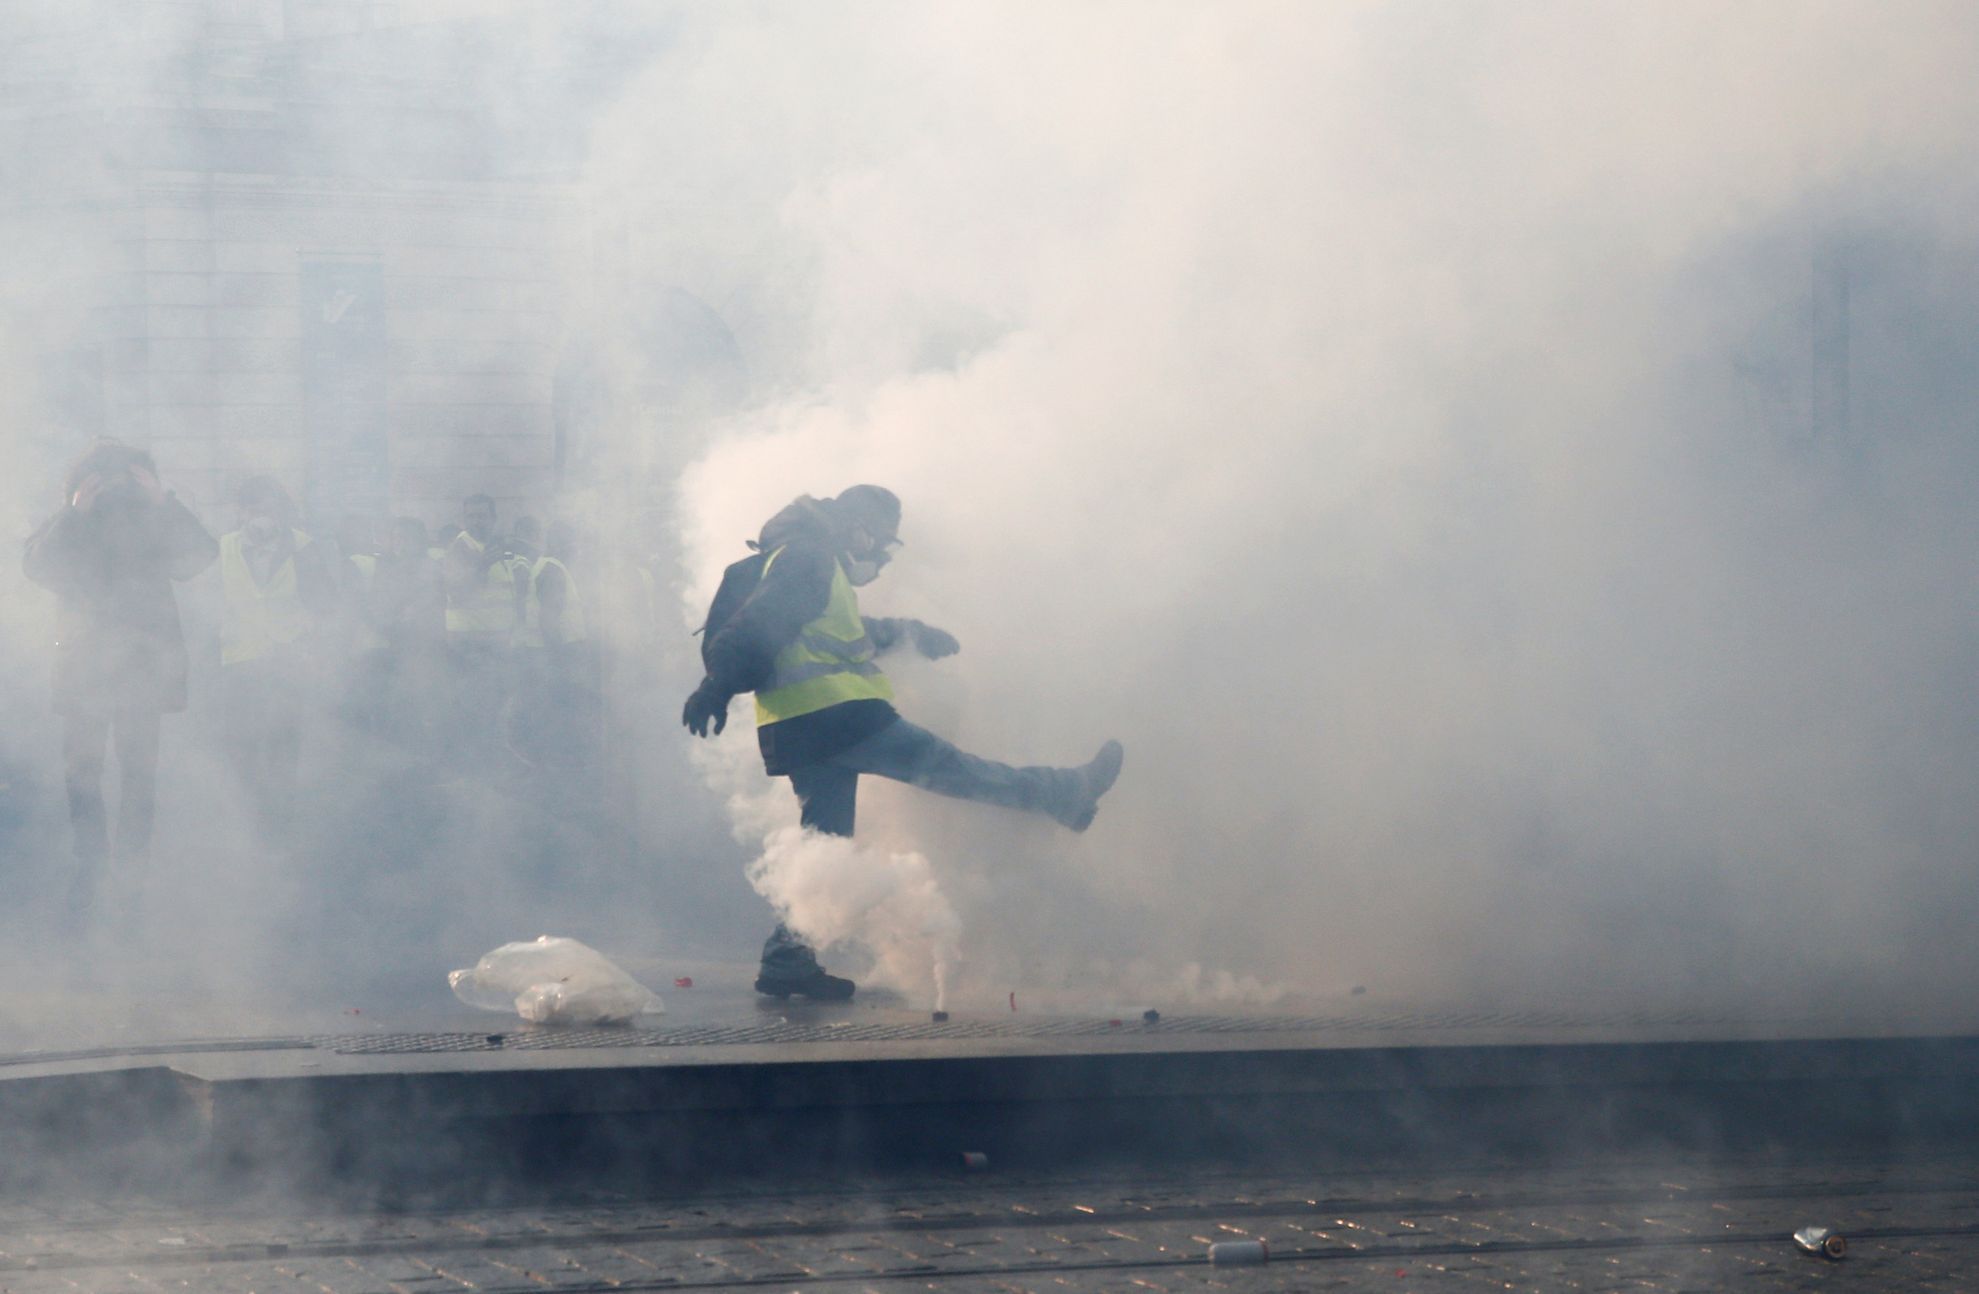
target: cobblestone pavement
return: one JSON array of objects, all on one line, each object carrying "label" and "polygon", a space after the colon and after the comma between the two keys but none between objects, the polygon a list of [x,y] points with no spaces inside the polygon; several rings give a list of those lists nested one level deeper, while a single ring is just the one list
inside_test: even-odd
[{"label": "cobblestone pavement", "polygon": [[[1343,1174],[1210,1172],[1186,1176],[943,1174],[853,1182],[816,1182],[659,1200],[605,1197],[467,1210],[325,1212],[266,1202],[228,1207],[72,1198],[0,1201],[0,1291],[422,1293],[729,1289],[935,1291],[1381,1290],[1386,1291],[1979,1290],[1979,1163],[1930,1163],[1759,1163]],[[1799,1253],[1788,1233],[1810,1223],[1834,1226],[1850,1239],[1846,1259],[1834,1263]],[[1205,1256],[1212,1241],[1253,1237],[1268,1240],[1272,1257],[1263,1267],[1213,1267]]]}]

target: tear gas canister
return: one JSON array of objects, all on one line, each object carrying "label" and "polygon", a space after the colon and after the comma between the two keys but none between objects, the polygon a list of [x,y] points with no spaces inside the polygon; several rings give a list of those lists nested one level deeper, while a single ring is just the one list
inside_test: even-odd
[{"label": "tear gas canister", "polygon": [[1245,1265],[1266,1263],[1269,1258],[1269,1247],[1266,1241],[1260,1239],[1226,1241],[1210,1244],[1208,1254],[1210,1262],[1214,1265]]},{"label": "tear gas canister", "polygon": [[1805,1252],[1832,1260],[1838,1260],[1844,1257],[1847,1247],[1845,1238],[1829,1227],[1809,1226],[1795,1232],[1792,1237],[1797,1246]]}]

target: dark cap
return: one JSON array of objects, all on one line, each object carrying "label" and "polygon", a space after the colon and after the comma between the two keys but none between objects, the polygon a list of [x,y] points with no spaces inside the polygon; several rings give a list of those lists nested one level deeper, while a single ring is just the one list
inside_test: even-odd
[{"label": "dark cap", "polygon": [[869,484],[859,484],[846,489],[833,502],[842,515],[877,538],[896,540],[901,518],[901,505],[898,497],[885,487]]}]

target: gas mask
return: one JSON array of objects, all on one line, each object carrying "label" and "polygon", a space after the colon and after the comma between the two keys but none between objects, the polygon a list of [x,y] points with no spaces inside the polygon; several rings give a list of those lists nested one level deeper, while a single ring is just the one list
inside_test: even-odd
[{"label": "gas mask", "polygon": [[881,550],[872,556],[865,558],[844,557],[843,564],[848,583],[855,587],[862,587],[874,581],[891,559],[889,554]]},{"label": "gas mask", "polygon": [[845,535],[841,559],[848,582],[856,588],[870,584],[892,560],[891,549],[900,542],[887,531],[880,531],[862,521],[854,521]]}]

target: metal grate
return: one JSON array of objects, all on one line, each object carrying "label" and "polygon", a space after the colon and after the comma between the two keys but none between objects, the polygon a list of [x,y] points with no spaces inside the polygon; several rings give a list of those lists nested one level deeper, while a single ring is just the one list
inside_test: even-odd
[{"label": "metal grate", "polygon": [[[438,1053],[922,1041],[955,1042],[990,1039],[1069,1038],[1115,1035],[1218,1036],[1300,1033],[1333,1034],[1433,1033],[1454,1030],[1621,1030],[1735,1029],[1752,1021],[1694,1013],[1449,1010],[1374,1012],[1317,1016],[1235,1015],[1175,1015],[1158,1019],[1045,1016],[984,1017],[946,1021],[811,1021],[780,1018],[743,1023],[607,1027],[538,1026],[491,1017],[491,1028],[478,1032],[331,1034],[235,1039],[202,1039],[0,1055],[0,1067],[176,1055],[319,1049],[345,1055],[393,1055]],[[1776,1019],[1767,1022],[1771,1030],[1800,1022]]]}]

